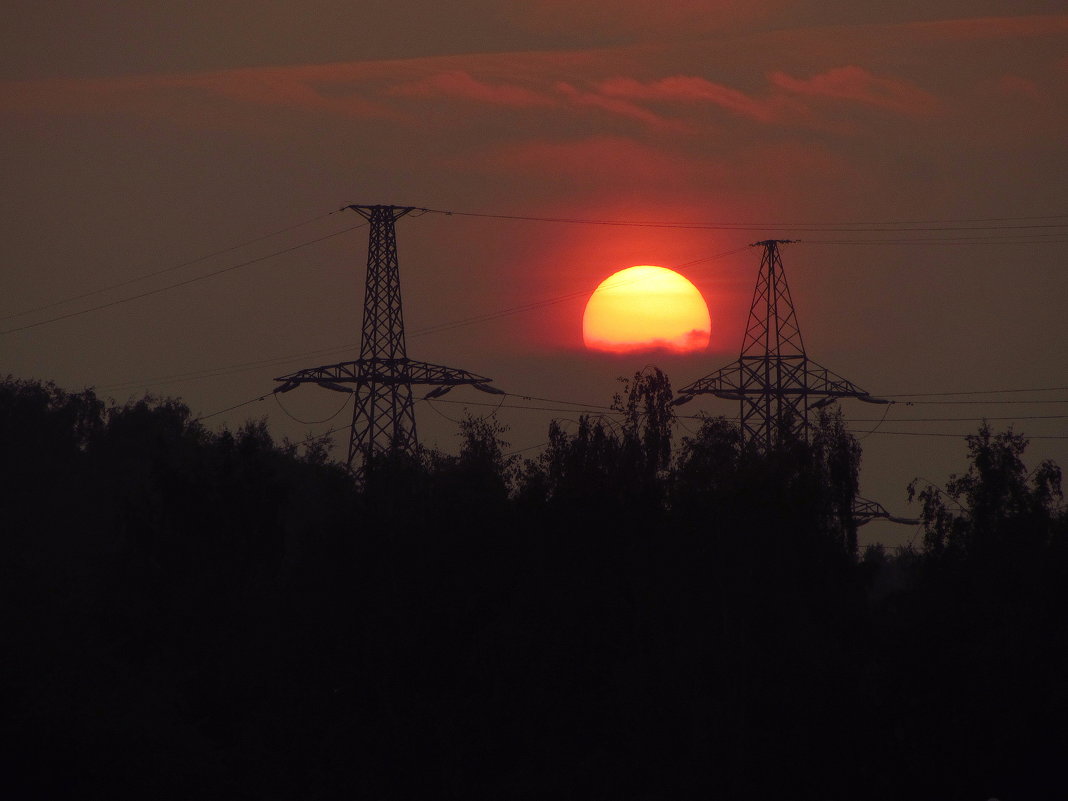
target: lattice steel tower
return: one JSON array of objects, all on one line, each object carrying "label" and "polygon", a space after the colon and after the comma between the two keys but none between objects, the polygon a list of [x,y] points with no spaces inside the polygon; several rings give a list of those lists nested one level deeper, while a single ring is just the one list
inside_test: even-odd
[{"label": "lattice steel tower", "polygon": [[808,439],[810,412],[845,396],[872,403],[885,403],[807,357],[799,325],[780,257],[779,246],[793,240],[766,240],[752,244],[764,249],[739,360],[681,389],[676,404],[685,403],[698,394],[711,394],[717,397],[740,401],[741,439],[765,454],[785,439],[796,438]]},{"label": "lattice steel tower", "polygon": [[336,391],[355,393],[347,465],[360,478],[371,458],[381,453],[405,453],[414,456],[418,448],[412,389],[413,383],[434,386],[426,397],[439,397],[458,385],[470,385],[484,392],[503,394],[487,384],[491,379],[462,370],[408,359],[406,351],[395,226],[396,220],[416,210],[412,207],[385,205],[351,205],[346,207],[366,218],[370,225],[360,358],[355,361],[306,369],[275,379],[281,383],[275,392],[287,392],[304,383],[312,383]]}]

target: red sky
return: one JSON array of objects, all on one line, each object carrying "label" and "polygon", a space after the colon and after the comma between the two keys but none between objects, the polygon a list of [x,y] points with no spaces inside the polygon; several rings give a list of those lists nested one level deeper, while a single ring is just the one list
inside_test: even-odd
[{"label": "red sky", "polygon": [[[603,404],[615,390],[614,378],[644,364],[581,353],[581,298],[420,336],[421,329],[590,290],[609,273],[636,264],[686,265],[771,236],[806,240],[783,253],[810,356],[876,394],[1068,386],[1065,257],[1068,204],[1068,19],[1060,2],[786,2],[678,2],[524,2],[365,2],[12,4],[0,40],[0,149],[4,178],[0,316],[10,315],[186,262],[353,203],[388,203],[504,215],[762,224],[754,230],[689,230],[571,225],[429,215],[402,219],[398,231],[411,356],[493,376],[506,390]],[[0,336],[2,371],[54,380],[71,389],[94,385],[121,400],[147,391],[180,395],[198,411],[209,413],[269,391],[274,374],[355,356],[365,255],[366,234],[355,231],[281,257],[131,303]],[[677,386],[708,373],[736,357],[760,254],[747,250],[680,268],[710,301],[714,336],[709,354],[664,363]],[[917,474],[936,479],[964,466],[960,439],[878,434],[865,438],[864,491],[904,514],[903,484]],[[90,298],[0,322],[5,330],[190,278],[355,225],[355,216],[334,215],[274,238]],[[955,239],[961,232],[855,233],[805,231],[796,224],[1051,217],[996,225],[1057,225],[1013,230],[986,227],[967,236],[1017,237],[1014,244],[909,243],[819,244],[826,239]],[[904,423],[911,418],[1057,415],[1068,405],[894,406],[883,430],[953,433],[975,430],[975,422]],[[1068,460],[1064,424],[1051,418],[1015,423],[1035,438],[1032,451]],[[328,427],[294,425],[273,402],[212,419],[221,425],[260,415],[293,438]],[[516,448],[541,442],[549,413],[508,412]],[[418,416],[424,441],[452,448],[452,426],[422,404]],[[335,400],[309,391],[285,396],[297,417],[323,418]],[[292,355],[291,362],[208,378],[159,379]],[[873,413],[849,406],[859,431]],[[710,413],[735,414],[734,405],[707,403]],[[463,406],[437,407],[455,418]]]}]

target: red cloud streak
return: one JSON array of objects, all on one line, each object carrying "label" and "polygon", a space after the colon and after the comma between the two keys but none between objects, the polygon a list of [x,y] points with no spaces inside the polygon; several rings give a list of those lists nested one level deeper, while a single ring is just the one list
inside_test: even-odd
[{"label": "red cloud streak", "polygon": [[546,94],[537,92],[520,86],[500,83],[493,84],[477,80],[466,72],[458,70],[436,74],[420,81],[403,84],[391,88],[388,93],[393,95],[423,98],[450,97],[498,105],[517,107],[557,106],[556,99]]},{"label": "red cloud streak", "polygon": [[903,80],[876,76],[856,65],[835,68],[807,79],[798,79],[778,71],[770,73],[769,78],[776,86],[799,94],[854,101],[908,114],[928,114],[938,107],[938,100],[931,94]]}]

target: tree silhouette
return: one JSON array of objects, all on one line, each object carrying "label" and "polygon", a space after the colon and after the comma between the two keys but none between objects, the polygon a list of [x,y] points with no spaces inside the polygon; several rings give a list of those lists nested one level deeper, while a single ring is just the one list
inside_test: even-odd
[{"label": "tree silhouette", "polygon": [[9,798],[125,796],[288,799],[465,797],[761,798],[1050,797],[1068,741],[1068,698],[1061,688],[1068,665],[1068,531],[1055,464],[1027,472],[1023,437],[982,429],[967,440],[969,467],[941,489],[913,484],[924,511],[925,547],[896,553],[871,548],[858,560],[850,512],[861,451],[836,414],[820,418],[807,439],[785,440],[767,455],[744,448],[733,422],[709,417],[676,442],[669,379],[648,368],[624,381],[612,415],[552,423],[545,452],[518,465],[495,417],[465,419],[456,456],[433,451],[373,460],[359,486],[318,441],[276,443],[262,421],[219,432],[207,431],[178,400],[147,398],[119,405],[33,381],[0,380],[0,500],[6,513],[0,541],[4,689]]},{"label": "tree silhouette", "polygon": [[939,769],[923,761],[940,780],[942,794],[987,793],[1040,797],[1056,784],[1048,764],[1068,745],[1063,726],[1067,714],[1062,694],[1048,695],[1053,684],[1052,665],[1068,665],[1068,643],[1060,633],[1068,606],[1064,585],[1068,575],[1068,525],[1060,501],[1060,469],[1048,461],[1029,474],[1023,460],[1028,441],[1014,432],[993,433],[985,422],[976,434],[966,437],[969,465],[966,473],[951,476],[943,489],[929,483],[911,482],[908,494],[921,502],[925,546],[919,560],[911,560],[918,579],[907,599],[912,626],[894,660],[917,677],[920,687],[913,701],[925,734],[922,743],[940,743]]},{"label": "tree silhouette", "polygon": [[977,556],[984,553],[1000,553],[1014,544],[1034,547],[1047,545],[1060,510],[1057,505],[1062,500],[1060,468],[1051,461],[1044,461],[1029,475],[1022,459],[1028,443],[1025,437],[1010,431],[995,434],[985,422],[976,434],[966,437],[970,465],[966,474],[950,476],[944,491],[929,483],[921,487],[918,479],[908,487],[910,501],[916,497],[922,504],[922,518],[925,529],[925,547],[932,553],[950,552]]}]

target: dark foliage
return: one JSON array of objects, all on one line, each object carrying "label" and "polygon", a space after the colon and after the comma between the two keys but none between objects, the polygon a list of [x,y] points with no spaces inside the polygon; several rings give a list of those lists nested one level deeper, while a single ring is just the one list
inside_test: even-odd
[{"label": "dark foliage", "polygon": [[460,799],[1037,798],[1055,797],[1068,733],[1068,531],[1056,465],[1024,468],[1025,439],[984,429],[968,440],[970,469],[945,485],[910,488],[923,504],[925,547],[893,556],[875,547],[858,558],[851,515],[861,452],[835,416],[824,417],[810,443],[792,441],[768,456],[747,452],[727,420],[707,418],[694,433],[673,444],[670,384],[652,369],[625,382],[612,419],[582,418],[571,433],[554,422],[544,454],[519,464],[494,420],[469,419],[460,427],[460,454],[381,459],[370,466],[362,489],[328,458],[323,442],[275,444],[262,422],[216,434],[205,429],[175,400],[150,399],[110,408],[93,395],[10,378],[0,383],[0,538],[6,798]]}]

